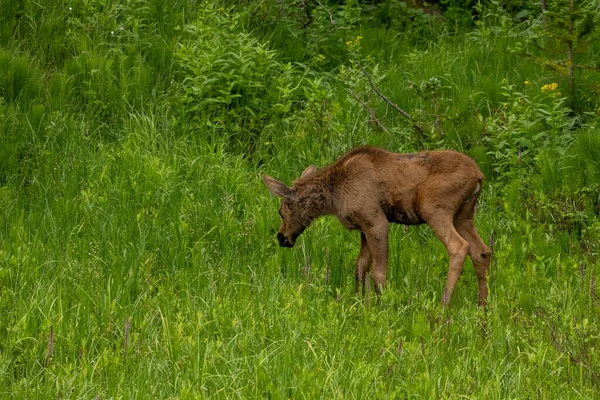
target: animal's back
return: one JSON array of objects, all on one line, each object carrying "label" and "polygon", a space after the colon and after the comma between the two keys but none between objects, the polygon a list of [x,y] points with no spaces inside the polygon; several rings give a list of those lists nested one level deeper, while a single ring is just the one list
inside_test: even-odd
[{"label": "animal's back", "polygon": [[443,150],[439,151],[432,151],[427,153],[431,161],[431,174],[462,174],[466,178],[471,178],[483,180],[484,176],[474,160],[465,154],[452,150]]},{"label": "animal's back", "polygon": [[469,157],[456,151],[448,150],[401,154],[374,147],[367,147],[354,148],[330,167],[340,177],[338,188],[339,203],[344,204],[349,208],[363,207],[368,205],[381,207],[389,221],[411,225],[425,222],[420,210],[424,202],[431,201],[432,196],[441,201],[440,195],[435,191],[435,187],[448,186],[449,181],[451,186],[447,194],[460,203],[474,191],[479,189],[483,175],[474,161]]},{"label": "animal's back", "polygon": [[331,167],[348,165],[353,162],[366,163],[371,163],[378,168],[385,168],[386,166],[395,165],[401,167],[422,167],[430,170],[431,173],[444,173],[460,171],[475,173],[483,179],[483,175],[474,161],[468,156],[462,153],[452,150],[446,150],[428,151],[413,153],[395,153],[381,148],[369,146],[363,146],[354,149],[347,153],[335,162]]}]

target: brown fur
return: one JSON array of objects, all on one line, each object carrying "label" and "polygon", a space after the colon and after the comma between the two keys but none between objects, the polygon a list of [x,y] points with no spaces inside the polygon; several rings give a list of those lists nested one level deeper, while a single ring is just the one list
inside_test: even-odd
[{"label": "brown fur", "polygon": [[412,225],[427,223],[446,247],[450,258],[447,283],[442,302],[448,304],[462,270],[466,255],[470,255],[477,273],[479,284],[479,305],[485,305],[487,297],[487,282],[491,253],[476,231],[473,222],[477,201],[484,177],[475,162],[467,156],[454,151],[433,151],[409,154],[398,154],[374,147],[361,147],[351,151],[331,165],[321,170],[313,166],[307,168],[291,188],[264,174],[263,179],[271,192],[282,198],[280,210],[282,222],[277,236],[281,246],[292,247],[296,239],[315,218],[324,215],[335,215],[346,228],[361,230],[361,247],[356,263],[356,292],[361,284],[364,291],[365,279],[372,265],[372,275],[377,295],[381,296],[381,287],[385,283],[388,259],[388,235],[390,222]]}]

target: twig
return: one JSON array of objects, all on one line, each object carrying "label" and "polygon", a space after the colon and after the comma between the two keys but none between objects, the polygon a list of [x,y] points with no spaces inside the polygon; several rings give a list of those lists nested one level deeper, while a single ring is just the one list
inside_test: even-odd
[{"label": "twig", "polygon": [[378,118],[374,109],[372,108],[357,95],[354,91],[350,91],[350,93],[367,111],[370,115],[372,121],[373,121],[384,131],[391,137],[391,135],[389,131],[388,130]]},{"label": "twig", "polygon": [[317,0],[315,0],[317,4],[325,9],[325,10],[329,15],[329,17],[331,24],[335,25],[336,24],[334,20],[333,21],[333,16],[332,14],[327,7]]},{"label": "twig", "polygon": [[386,108],[385,113],[382,118],[385,118],[388,114],[389,110],[389,106],[390,105],[386,104]]},{"label": "twig", "polygon": [[309,25],[312,23],[312,19],[309,8],[308,7],[305,0],[300,3],[301,6],[305,11],[308,21],[304,24],[303,29],[304,29]]},{"label": "twig", "polygon": [[361,67],[361,68],[363,72],[367,78],[371,86],[377,95],[381,98],[399,113],[406,118],[412,122],[413,121],[409,114],[394,103],[383,94],[379,91],[379,90],[374,84],[370,75]]},{"label": "twig", "polygon": [[417,137],[421,146],[424,147],[422,141],[423,136],[424,138],[424,132],[416,123],[408,113],[390,100],[376,87],[371,77],[361,65],[361,70],[365,75],[370,85],[377,95],[396,111],[411,122],[413,128],[417,134]]}]

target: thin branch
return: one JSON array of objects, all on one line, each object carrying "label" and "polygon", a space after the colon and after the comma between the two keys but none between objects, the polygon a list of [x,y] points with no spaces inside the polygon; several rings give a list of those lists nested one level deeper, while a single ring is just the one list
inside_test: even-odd
[{"label": "thin branch", "polygon": [[362,72],[365,74],[370,85],[377,95],[382,99],[390,106],[401,115],[410,121],[414,130],[417,132],[419,142],[422,148],[423,146],[421,139],[424,135],[424,131],[420,128],[408,113],[390,100],[376,87],[371,77],[365,70],[361,65]]},{"label": "thin branch", "polygon": [[385,118],[388,114],[389,110],[389,106],[390,105],[386,104],[386,108],[385,113],[382,118]]},{"label": "thin branch", "polygon": [[318,5],[324,8],[329,15],[329,17],[331,24],[335,25],[336,24],[333,18],[333,16],[332,14],[327,7],[320,2],[321,1],[315,0]]},{"label": "thin branch", "polygon": [[300,5],[305,11],[308,21],[304,24],[303,29],[304,29],[309,25],[312,23],[312,19],[309,8],[308,7],[305,0],[300,3]]},{"label": "thin branch", "polygon": [[412,122],[413,121],[409,114],[404,110],[394,103],[383,94],[379,90],[374,84],[370,75],[361,67],[363,72],[367,78],[371,86],[377,95],[381,98],[399,113],[406,118]]},{"label": "thin branch", "polygon": [[372,108],[358,96],[355,92],[350,90],[350,94],[365,108],[370,115],[372,121],[373,121],[384,131],[391,137],[391,135],[389,131],[388,130],[378,118],[374,109]]}]

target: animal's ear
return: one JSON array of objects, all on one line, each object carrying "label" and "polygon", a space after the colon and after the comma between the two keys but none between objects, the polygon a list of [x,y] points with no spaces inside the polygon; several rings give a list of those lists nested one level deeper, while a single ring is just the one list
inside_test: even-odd
[{"label": "animal's ear", "polygon": [[301,178],[304,178],[312,174],[317,172],[317,168],[315,165],[311,165],[304,170],[301,176]]},{"label": "animal's ear", "polygon": [[271,193],[279,197],[289,197],[291,193],[291,189],[283,183],[267,175],[262,175],[262,178],[268,189]]}]

